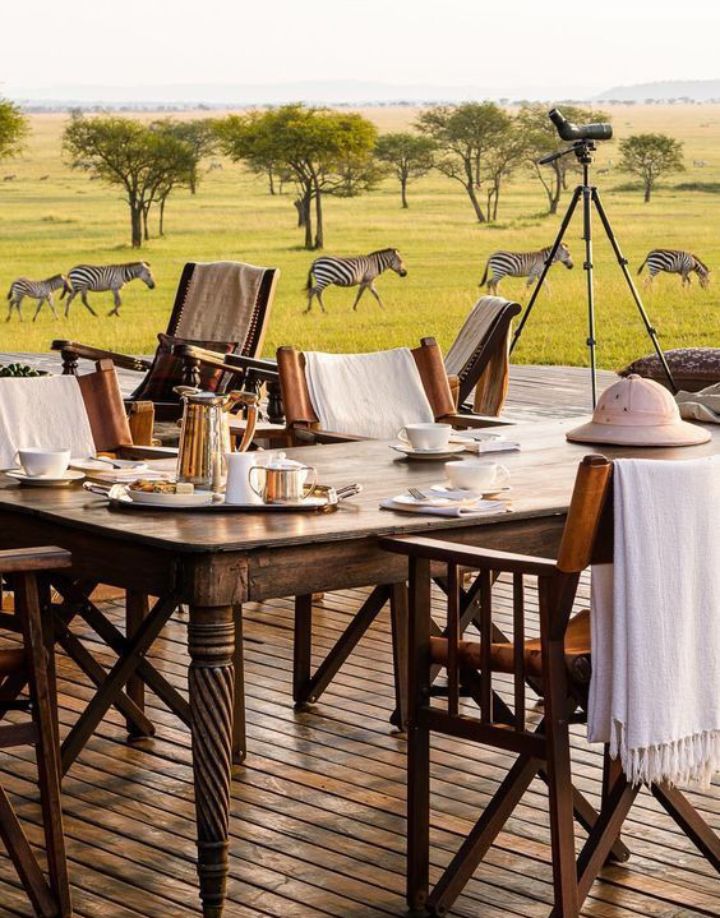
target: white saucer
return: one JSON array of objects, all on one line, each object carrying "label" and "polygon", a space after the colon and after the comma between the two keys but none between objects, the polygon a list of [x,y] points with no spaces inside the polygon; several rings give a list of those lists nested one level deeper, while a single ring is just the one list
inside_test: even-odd
[{"label": "white saucer", "polygon": [[30,476],[20,469],[14,469],[4,472],[7,476],[16,480],[24,485],[40,487],[59,487],[66,486],[85,477],[84,472],[69,469],[61,476]]},{"label": "white saucer", "polygon": [[438,461],[454,457],[465,450],[465,446],[461,444],[450,444],[440,449],[431,449],[419,450],[407,445],[400,443],[391,444],[392,449],[401,453],[410,459]]}]

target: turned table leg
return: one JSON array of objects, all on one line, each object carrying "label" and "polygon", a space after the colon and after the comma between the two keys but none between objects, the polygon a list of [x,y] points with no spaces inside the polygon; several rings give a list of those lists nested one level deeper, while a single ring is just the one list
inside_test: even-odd
[{"label": "turned table leg", "polygon": [[206,607],[194,605],[190,607],[189,646],[191,661],[189,672],[189,688],[192,717],[192,749],[198,841],[198,870],[204,918],[220,918],[224,909],[228,871],[228,848],[233,717],[234,670],[233,664],[235,637],[232,605]]}]

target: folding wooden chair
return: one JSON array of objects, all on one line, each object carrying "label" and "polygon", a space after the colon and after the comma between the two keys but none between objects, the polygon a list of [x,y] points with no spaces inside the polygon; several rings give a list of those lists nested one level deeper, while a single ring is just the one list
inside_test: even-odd
[{"label": "folding wooden chair", "polygon": [[[146,659],[114,668],[109,675],[72,631],[70,625],[78,614],[119,657],[129,654],[137,644],[147,650],[178,604],[161,603],[150,612],[147,595],[131,592],[126,593],[126,629],[123,635],[90,597],[100,584],[75,581],[56,574],[51,578],[61,601],[52,605],[55,612],[56,640],[97,688],[98,692],[63,743],[61,762],[63,774],[69,768],[110,706],[115,706],[125,718],[131,738],[139,738],[154,735],[154,726],[144,712],[145,684],[150,685],[178,716],[189,723],[188,703]],[[98,453],[125,459],[164,458],[177,455],[172,449],[136,445],[133,440],[114,365],[108,358],[97,362],[94,372],[78,376],[78,381]],[[26,681],[19,675],[8,681],[7,691],[21,692]],[[0,629],[12,627],[12,615],[0,612]]]},{"label": "folding wooden chair", "polygon": [[[461,410],[470,410],[483,415],[498,416],[506,397],[509,383],[509,346],[512,319],[522,311],[520,304],[496,296],[485,296],[480,298],[468,315],[455,340],[445,355],[445,367],[449,376],[457,379],[458,392],[457,403]],[[474,389],[474,398],[470,401]]]},{"label": "folding wooden chair", "polygon": [[[411,908],[446,914],[537,774],[548,786],[554,886],[554,918],[575,918],[603,864],[609,859],[624,860],[629,854],[620,841],[621,827],[640,788],[630,786],[617,763],[605,753],[603,804],[598,815],[572,786],[568,724],[584,720],[591,666],[589,612],[572,613],[580,574],[591,564],[612,562],[612,463],[601,456],[588,456],[580,465],[557,561],[466,546],[438,539],[412,536],[382,539],[385,549],[409,556],[410,611],[409,640],[408,806],[407,901]],[[431,893],[429,887],[430,768],[429,743],[432,732],[473,741],[518,755],[514,765]],[[720,840],[679,790],[659,783],[649,789],[716,869],[720,871]],[[460,570],[479,570],[481,642],[462,640],[460,589]],[[492,577],[501,571],[513,576],[513,639],[497,642],[493,637]],[[439,635],[431,617],[431,564],[447,565],[448,625],[446,636]],[[540,639],[526,640],[525,636],[524,577],[538,578]],[[525,679],[530,673],[541,680],[544,690],[544,718],[532,729],[526,719]],[[512,676],[515,702],[511,708],[493,688],[494,672]],[[574,836],[574,815],[589,834],[576,862]],[[433,667],[447,670],[447,687],[438,688],[432,685]],[[480,717],[469,716],[459,699],[469,696],[480,708]],[[443,706],[432,701],[440,695],[448,696]]]},{"label": "folding wooden chair", "polygon": [[[117,367],[145,374],[143,379],[127,401],[128,410],[137,402],[153,402],[156,420],[175,420],[180,416],[181,406],[174,387],[187,381],[185,365],[175,352],[176,347],[185,344],[199,346],[221,354],[233,354],[255,359],[261,350],[280,270],[232,262],[191,263],[184,266],[166,333],[158,335],[159,345],[152,360],[117,353],[67,340],[53,340],[52,349],[61,351],[64,374],[77,373],[79,359],[110,359]],[[241,366],[228,373],[207,366],[194,381],[205,389],[221,392],[242,387],[244,370]]]},{"label": "folding wooden chair", "polygon": [[[61,810],[56,690],[54,674],[52,626],[41,613],[41,603],[47,593],[41,576],[46,572],[69,567],[72,559],[68,552],[53,547],[6,551],[0,551],[0,573],[12,582],[16,600],[15,625],[22,636],[23,648],[0,649],[0,718],[9,710],[28,712],[31,720],[0,724],[0,749],[32,745],[35,749],[48,871],[46,879],[13,809],[6,791],[0,785],[0,837],[15,867],[36,914],[45,918],[70,918],[72,911]],[[28,699],[18,699],[13,687],[20,679],[29,686]]]}]

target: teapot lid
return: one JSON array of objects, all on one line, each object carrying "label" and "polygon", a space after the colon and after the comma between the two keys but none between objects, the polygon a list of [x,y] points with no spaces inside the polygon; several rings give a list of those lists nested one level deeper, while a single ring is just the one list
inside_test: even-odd
[{"label": "teapot lid", "polygon": [[225,403],[227,396],[222,394],[189,386],[177,386],[173,389],[184,400],[191,403],[210,405],[220,405]]}]

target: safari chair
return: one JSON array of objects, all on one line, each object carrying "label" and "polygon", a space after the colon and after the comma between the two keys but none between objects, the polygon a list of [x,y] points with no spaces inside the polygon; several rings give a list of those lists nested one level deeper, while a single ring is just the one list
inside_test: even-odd
[{"label": "safari chair", "polygon": [[[580,575],[589,565],[607,563],[613,560],[612,463],[601,456],[587,456],[580,465],[557,559],[553,560],[473,547],[434,538],[407,536],[382,539],[383,548],[409,557],[409,664],[407,901],[410,908],[446,915],[536,776],[548,785],[554,889],[554,918],[576,918],[600,869],[607,860],[626,860],[629,854],[619,838],[622,825],[641,787],[630,786],[618,763],[605,752],[601,811],[598,815],[572,786],[568,724],[585,720],[591,667],[590,614],[586,610],[572,614]],[[429,895],[430,796],[430,735],[434,733],[455,737],[518,755],[506,778]],[[663,783],[650,786],[651,792],[716,870],[720,870],[720,840],[680,791]],[[479,571],[481,642],[462,639],[460,571]],[[492,605],[492,578],[500,572],[513,576],[513,636],[500,641],[495,638]],[[447,569],[447,631],[441,635],[431,616],[431,577],[439,564]],[[525,638],[524,579],[537,578],[540,639]],[[526,718],[525,682],[529,673],[541,680],[544,690],[544,716],[535,727]],[[512,677],[514,702],[511,708],[495,690],[492,677],[497,673]],[[573,814],[589,834],[576,862]],[[439,666],[447,671],[447,686],[433,686],[433,672]],[[464,699],[479,706],[479,717],[471,715]]]},{"label": "safari chair", "polygon": [[[141,631],[145,640],[149,632],[153,640],[177,606],[164,604],[149,625],[146,620],[150,615],[147,595],[131,592],[126,593],[126,634],[122,634],[96,604],[104,591],[101,584],[80,583],[57,574],[52,584],[63,601],[54,605],[57,640],[66,652],[100,691],[71,731],[63,746],[61,763],[63,774],[77,756],[108,708],[113,704],[126,720],[130,735],[135,738],[152,735],[155,730],[144,709],[144,688],[147,683],[187,724],[189,720],[187,704],[172,686],[145,660],[129,671],[119,688],[127,687],[127,691],[115,690],[114,682],[69,627],[78,614],[112,650],[121,655]],[[124,459],[156,459],[176,456],[176,450],[134,444],[114,365],[108,358],[98,362],[94,371],[77,377],[98,454]],[[24,680],[13,680],[15,693],[22,691]],[[0,630],[12,619],[0,615]]]},{"label": "safari chair", "polygon": [[[305,359],[302,352],[292,347],[280,347],[277,353],[278,371],[287,431],[290,438],[295,444],[346,442],[355,439],[364,439],[351,431],[327,431],[319,429],[319,421],[312,402],[305,374]],[[434,338],[421,338],[420,346],[411,351],[436,422],[448,423],[457,429],[468,429],[501,426],[505,423],[495,417],[458,412],[453,390],[454,381],[449,377],[444,364],[441,351]],[[379,398],[387,398],[391,393],[378,393]]]},{"label": "safari chair", "polygon": [[278,269],[257,267],[237,262],[190,263],[184,266],[166,333],[157,335],[159,343],[152,360],[117,353],[67,340],[53,340],[52,348],[61,352],[64,374],[77,374],[79,359],[110,359],[117,367],[145,374],[126,402],[129,409],[137,402],[151,402],[154,406],[156,420],[176,420],[181,414],[180,401],[173,388],[189,381],[205,389],[220,392],[242,387],[246,369],[235,367],[231,374],[211,367],[201,370],[196,379],[188,381],[183,361],[174,351],[181,344],[196,345],[214,352],[255,358],[261,350],[279,275]]},{"label": "safari chair", "polygon": [[[520,304],[494,296],[481,297],[468,315],[455,340],[445,356],[445,367],[449,377],[457,379],[457,390],[456,403],[461,410],[471,410],[478,414],[498,416],[507,395],[509,380],[509,350],[512,319],[522,311]],[[474,389],[473,403],[469,401]]]},{"label": "safari chair", "polygon": [[[22,647],[0,649],[0,720],[9,710],[27,713],[28,719],[0,725],[0,749],[24,746],[34,746],[38,769],[38,779],[48,871],[46,878],[12,807],[7,793],[0,784],[0,837],[15,867],[36,915],[46,918],[70,918],[72,911],[65,846],[61,805],[56,693],[53,658],[53,639],[48,633],[48,622],[41,611],[47,591],[44,577],[47,572],[70,567],[71,554],[58,548],[49,547],[7,551],[0,551],[0,573],[12,582],[17,608],[11,622],[22,637]],[[27,698],[19,698],[12,687],[19,681],[29,686]]]}]

